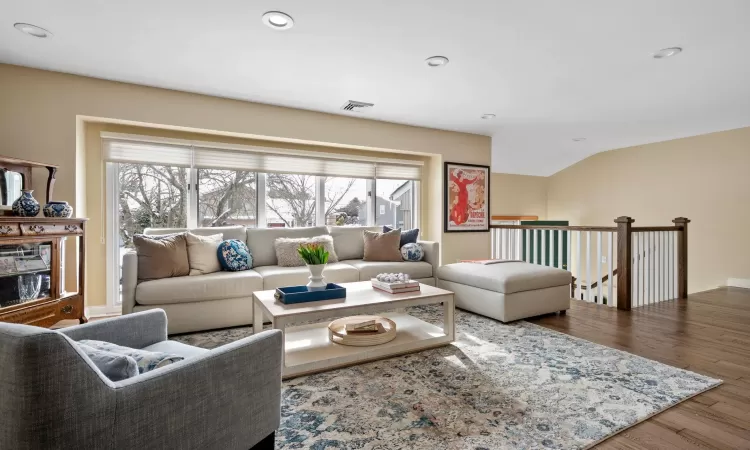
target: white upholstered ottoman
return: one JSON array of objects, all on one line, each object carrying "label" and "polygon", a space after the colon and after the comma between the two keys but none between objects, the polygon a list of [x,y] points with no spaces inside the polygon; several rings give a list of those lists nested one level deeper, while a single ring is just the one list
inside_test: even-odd
[{"label": "white upholstered ottoman", "polygon": [[505,322],[566,310],[570,308],[570,285],[572,281],[572,274],[565,270],[522,262],[504,261],[487,265],[471,263],[459,263],[444,265],[437,270],[438,286],[454,292],[455,303],[456,307]]}]

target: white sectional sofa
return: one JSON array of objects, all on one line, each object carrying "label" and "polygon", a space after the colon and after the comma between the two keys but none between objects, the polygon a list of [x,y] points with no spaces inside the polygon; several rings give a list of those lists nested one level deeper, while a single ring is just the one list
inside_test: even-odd
[{"label": "white sectional sofa", "polygon": [[[277,265],[274,243],[276,238],[283,237],[296,238],[317,236],[328,234],[332,235],[339,262],[329,264],[324,273],[327,282],[339,283],[365,281],[382,272],[402,272],[425,284],[435,285],[434,274],[438,266],[439,248],[437,242],[419,241],[425,252],[424,260],[419,262],[370,262],[362,260],[364,251],[363,230],[382,231],[382,227],[361,227],[357,226],[292,228],[249,228],[236,226],[189,229],[193,234],[206,235],[223,233],[225,239],[238,239],[246,242],[253,258],[253,268],[247,271],[235,272],[220,272],[204,275],[167,278],[138,283],[137,255],[133,251],[124,254],[122,272],[122,290],[123,314],[155,308],[161,308],[167,312],[169,333],[180,333],[251,324],[253,320],[252,295],[255,291],[274,289],[278,287],[307,284],[309,274],[306,267],[281,267]],[[186,231],[187,229],[163,229],[145,229],[145,235],[160,235]]]}]

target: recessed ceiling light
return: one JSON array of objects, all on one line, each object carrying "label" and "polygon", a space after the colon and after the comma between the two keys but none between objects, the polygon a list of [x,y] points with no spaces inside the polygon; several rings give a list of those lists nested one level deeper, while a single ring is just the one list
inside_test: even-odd
[{"label": "recessed ceiling light", "polygon": [[657,59],[661,59],[671,57],[676,55],[682,52],[682,48],[678,47],[673,47],[669,48],[665,48],[658,51],[653,54],[653,58]]},{"label": "recessed ceiling light", "polygon": [[493,119],[497,116],[494,114],[484,114],[480,117],[483,119]]},{"label": "recessed ceiling light", "polygon": [[33,37],[42,38],[52,37],[53,35],[51,32],[40,27],[31,24],[21,23],[17,23],[13,26],[18,30]]},{"label": "recessed ceiling light", "polygon": [[292,17],[285,13],[277,11],[270,11],[263,14],[262,19],[265,24],[271,28],[277,30],[285,30],[290,28],[294,26],[294,21]]},{"label": "recessed ceiling light", "polygon": [[586,138],[584,137],[579,137],[575,138],[572,138],[572,141],[577,142],[581,142],[586,140]]},{"label": "recessed ceiling light", "polygon": [[434,56],[427,58],[425,61],[429,67],[440,67],[444,66],[448,64],[449,60],[447,57],[441,56]]}]

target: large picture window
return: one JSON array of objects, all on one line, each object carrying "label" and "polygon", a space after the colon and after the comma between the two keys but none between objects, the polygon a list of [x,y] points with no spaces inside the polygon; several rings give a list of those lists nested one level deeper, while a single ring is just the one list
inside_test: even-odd
[{"label": "large picture window", "polygon": [[155,165],[133,164],[119,164],[118,176],[119,194],[118,208],[119,236],[120,247],[131,248],[133,235],[142,233],[145,228],[179,228],[188,226],[189,193],[188,188],[189,181],[187,168]]},{"label": "large picture window", "polygon": [[[103,133],[103,151],[107,169],[107,254],[110,262],[121,268],[123,253],[133,248],[133,236],[149,228],[187,228],[238,225],[254,227],[360,226],[385,225],[406,228],[415,228],[417,220],[415,203],[421,164],[406,161],[351,157],[321,153],[238,146],[223,148],[220,144]],[[120,271],[111,271],[108,280],[108,305],[120,303]]]},{"label": "large picture window", "polygon": [[198,213],[197,218],[198,226],[203,227],[238,225],[257,227],[257,185],[255,172],[213,169],[197,169],[197,209]]}]

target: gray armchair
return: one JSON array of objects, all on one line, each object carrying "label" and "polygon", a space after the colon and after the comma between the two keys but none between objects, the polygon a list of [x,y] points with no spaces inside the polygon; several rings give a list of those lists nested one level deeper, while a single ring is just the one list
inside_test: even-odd
[{"label": "gray armchair", "polygon": [[[0,449],[226,449],[273,448],[273,436],[280,423],[281,354],[281,332],[277,330],[263,332],[212,350],[206,350],[167,340],[167,320],[164,311],[157,309],[94,322],[57,331],[23,325],[0,323]],[[72,340],[102,340],[125,346],[181,354],[185,360],[122,381],[112,382],[102,374]]]}]

